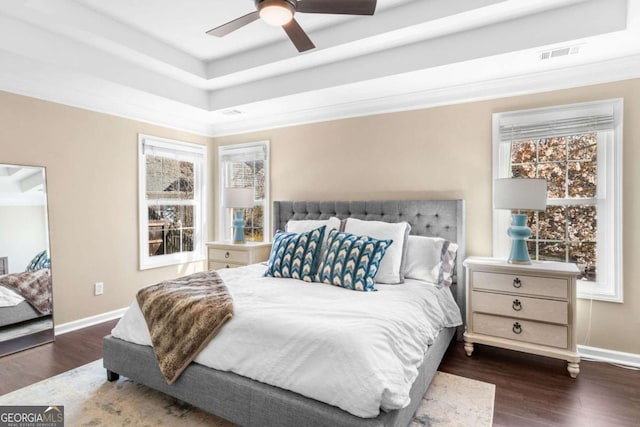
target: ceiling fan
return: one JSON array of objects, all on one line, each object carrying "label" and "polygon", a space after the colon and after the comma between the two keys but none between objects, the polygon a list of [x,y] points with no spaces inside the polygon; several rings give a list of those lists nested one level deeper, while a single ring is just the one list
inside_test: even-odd
[{"label": "ceiling fan", "polygon": [[220,37],[224,36],[260,18],[270,25],[281,26],[285,31],[300,53],[316,47],[293,16],[297,13],[343,14],[354,15],[373,15],[375,11],[377,0],[254,0],[257,10],[208,31],[209,35]]}]

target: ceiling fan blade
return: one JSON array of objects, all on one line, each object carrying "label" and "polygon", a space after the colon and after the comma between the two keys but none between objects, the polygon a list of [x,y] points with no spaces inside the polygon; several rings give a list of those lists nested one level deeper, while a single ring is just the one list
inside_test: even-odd
[{"label": "ceiling fan blade", "polygon": [[208,34],[214,36],[221,37],[226,35],[256,20],[259,18],[259,12],[255,11],[231,21],[206,32]]},{"label": "ceiling fan blade", "polygon": [[296,12],[307,13],[345,14],[354,15],[373,15],[375,11],[377,0],[298,0],[296,7]]},{"label": "ceiling fan blade", "polygon": [[299,52],[303,52],[315,48],[315,46],[308,36],[299,24],[295,19],[291,19],[288,23],[282,26],[285,31]]}]

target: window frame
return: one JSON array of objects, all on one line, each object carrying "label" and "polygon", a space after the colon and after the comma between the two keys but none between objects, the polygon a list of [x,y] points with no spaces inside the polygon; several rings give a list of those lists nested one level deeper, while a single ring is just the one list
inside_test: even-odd
[{"label": "window frame", "polygon": [[[623,103],[622,99],[607,100],[492,114],[492,141],[493,163],[492,172],[493,180],[510,176],[511,149],[500,149],[516,141],[506,142],[500,139],[500,126],[508,121],[519,122],[550,123],[560,117],[577,116],[587,116],[603,110],[612,111],[614,121],[611,131],[598,131],[598,161],[596,205],[598,209],[598,221],[596,245],[598,281],[577,281],[577,298],[623,303],[623,264],[622,205]],[[506,232],[511,220],[510,211],[493,209],[493,257],[507,258],[511,242]],[[550,199],[550,204],[561,204],[562,199]],[[550,132],[549,137],[558,135]]]},{"label": "window frame", "polygon": [[[148,135],[138,134],[138,196],[139,210],[138,214],[139,222],[139,269],[143,270],[192,262],[196,262],[205,260],[204,242],[207,234],[206,223],[207,146]],[[194,157],[194,202],[185,203],[174,199],[147,199],[146,164],[146,158],[145,145],[183,153]],[[149,256],[149,225],[148,210],[149,206],[158,204],[179,205],[194,205],[194,216],[193,251],[181,252],[170,254],[154,256]]]},{"label": "window frame", "polygon": [[[219,240],[228,241],[233,240],[231,227],[232,215],[231,209],[222,207],[222,196],[225,185],[226,177],[226,170],[223,159],[225,154],[234,150],[242,151],[254,149],[259,150],[263,150],[265,157],[264,161],[265,181],[263,208],[263,242],[271,242],[271,227],[270,170],[270,140],[258,141],[238,144],[222,145],[218,147],[218,160],[217,164],[218,168],[218,219],[217,224]],[[259,204],[254,201],[254,206],[259,206]]]}]

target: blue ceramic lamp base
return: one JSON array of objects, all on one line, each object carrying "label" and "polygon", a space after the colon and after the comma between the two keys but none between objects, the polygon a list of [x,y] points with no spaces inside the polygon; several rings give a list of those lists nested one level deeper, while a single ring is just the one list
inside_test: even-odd
[{"label": "blue ceramic lamp base", "polygon": [[531,229],[526,226],[527,214],[512,214],[512,223],[508,230],[508,234],[512,239],[512,245],[509,257],[508,262],[512,264],[531,264],[531,262],[528,251],[526,240],[531,234]]},{"label": "blue ceramic lamp base", "polygon": [[243,217],[243,209],[239,209],[235,211],[235,217],[233,221],[234,233],[234,243],[240,244],[245,243],[244,231],[244,227],[246,223]]}]

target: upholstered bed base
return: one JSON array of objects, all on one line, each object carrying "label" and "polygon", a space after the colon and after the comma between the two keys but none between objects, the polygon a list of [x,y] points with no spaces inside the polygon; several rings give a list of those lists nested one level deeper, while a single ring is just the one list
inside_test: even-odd
[{"label": "upholstered bed base", "polygon": [[109,336],[104,338],[104,365],[111,379],[117,378],[116,373],[160,391],[242,426],[278,427],[291,426],[326,427],[349,426],[357,427],[407,426],[420,403],[455,332],[455,327],[441,331],[433,345],[429,347],[418,378],[412,387],[410,405],[404,409],[382,413],[375,419],[362,419],[332,406],[305,397],[296,393],[252,380],[233,373],[215,370],[193,362],[172,385],[168,385],[161,374],[155,356],[151,347],[134,344]]},{"label": "upholstered bed base", "polygon": [[0,307],[0,327],[10,325],[46,316],[40,313],[27,302],[22,300],[18,305],[10,307]]}]

